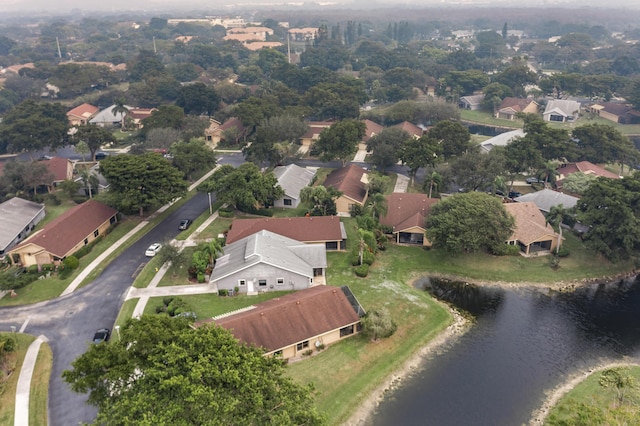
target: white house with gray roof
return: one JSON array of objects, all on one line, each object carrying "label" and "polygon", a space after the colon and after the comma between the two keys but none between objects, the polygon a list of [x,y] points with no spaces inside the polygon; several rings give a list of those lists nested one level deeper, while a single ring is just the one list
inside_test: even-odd
[{"label": "white house with gray roof", "polygon": [[45,216],[45,205],[22,199],[18,197],[14,197],[0,204],[0,244],[0,257],[24,239]]},{"label": "white house with gray roof", "polygon": [[[89,120],[89,123],[101,127],[111,127],[121,125],[125,117],[126,113],[118,112],[115,115],[112,110],[117,106],[114,104],[97,113],[94,117]],[[128,111],[134,108],[130,106],[124,105],[124,106]]]},{"label": "white house with gray roof", "polygon": [[581,105],[580,103],[574,100],[569,100],[556,99],[548,101],[543,114],[543,120],[550,122],[574,122],[579,116]]},{"label": "white house with gray roof", "polygon": [[254,294],[258,292],[292,290],[301,290],[317,285],[325,285],[325,272],[327,265],[325,244],[306,244],[269,231],[263,230],[228,245],[224,247],[223,255],[217,259],[210,277],[210,284],[216,285],[218,290],[236,290],[240,293]]},{"label": "white house with gray roof", "polygon": [[579,199],[573,196],[549,189],[544,189],[531,193],[525,194],[514,199],[517,202],[533,202],[544,214],[549,213],[552,207],[562,205],[564,209],[569,209],[576,206]]},{"label": "white house with gray roof", "polygon": [[523,137],[526,135],[522,129],[517,129],[512,131],[506,132],[489,139],[485,141],[480,144],[481,152],[487,153],[497,146],[505,146],[512,142],[514,139]]},{"label": "white house with gray roof", "polygon": [[275,167],[274,172],[279,184],[286,194],[280,199],[274,201],[274,207],[294,208],[298,207],[300,200],[300,193],[303,188],[311,184],[316,174],[315,170],[310,169],[293,164],[286,166],[281,166]]}]

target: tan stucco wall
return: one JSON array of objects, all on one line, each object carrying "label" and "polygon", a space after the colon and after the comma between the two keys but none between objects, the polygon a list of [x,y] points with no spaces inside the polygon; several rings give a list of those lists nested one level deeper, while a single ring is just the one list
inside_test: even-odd
[{"label": "tan stucco wall", "polygon": [[[356,335],[359,333],[357,329],[357,323],[354,323],[354,333],[340,338],[340,329],[333,330],[321,335],[311,337],[307,339],[309,342],[309,346],[299,351],[296,350],[297,343],[281,349],[282,351],[282,358],[285,359],[291,358],[297,356],[302,356],[308,349],[317,350],[315,345],[316,341],[320,341],[325,347],[340,340]],[[273,351],[266,354],[267,355],[271,355],[277,351]]]},{"label": "tan stucco wall", "polygon": [[350,205],[355,204],[363,205],[363,203],[357,202],[350,198],[343,196],[342,196],[336,199],[336,208],[338,213],[346,214],[350,214]]}]

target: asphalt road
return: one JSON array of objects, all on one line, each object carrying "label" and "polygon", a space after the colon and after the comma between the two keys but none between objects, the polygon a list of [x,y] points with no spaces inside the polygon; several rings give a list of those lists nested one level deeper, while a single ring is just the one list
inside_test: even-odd
[{"label": "asphalt road", "polygon": [[[188,218],[194,219],[210,208],[207,194],[199,193],[127,249],[111,263],[95,281],[67,296],[48,301],[26,306],[0,308],[0,330],[10,331],[12,326],[28,334],[46,336],[53,352],[53,366],[49,388],[49,406],[50,426],[65,426],[94,421],[98,410],[86,402],[86,395],[73,393],[61,377],[63,371],[70,368],[71,362],[86,350],[96,329],[105,327],[112,328],[127,291],[134,280],[136,271],[149,260],[144,255],[145,250],[152,242],[160,242],[174,238],[179,233],[178,226],[181,219]],[[224,154],[218,162],[237,165],[244,161],[240,154]]]},{"label": "asphalt road", "polygon": [[[86,403],[86,395],[73,393],[62,378],[62,372],[71,367],[71,362],[86,350],[96,329],[105,327],[112,328],[124,300],[125,295],[135,278],[136,271],[145,265],[148,260],[144,255],[145,249],[154,242],[168,241],[178,234],[178,225],[181,219],[188,218],[194,219],[210,208],[207,194],[199,193],[137,241],[107,266],[99,277],[93,282],[69,295],[48,301],[26,306],[0,308],[0,330],[10,331],[12,327],[32,335],[46,335],[53,352],[53,366],[49,388],[49,424],[53,426],[65,426],[94,421],[97,413],[97,408]],[[219,159],[219,163],[237,165],[243,164],[244,160],[240,153],[225,153]],[[302,160],[295,163],[306,166],[339,167],[339,163],[333,164],[321,163],[314,160]],[[58,150],[58,155],[73,157],[74,152]],[[406,167],[394,166],[394,171],[406,174]]]}]

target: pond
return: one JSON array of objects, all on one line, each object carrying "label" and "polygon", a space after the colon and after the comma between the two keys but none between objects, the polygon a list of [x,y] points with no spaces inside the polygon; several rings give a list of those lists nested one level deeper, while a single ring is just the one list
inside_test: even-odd
[{"label": "pond", "polygon": [[470,313],[476,319],[471,329],[441,353],[425,361],[423,368],[401,384],[400,388],[388,394],[371,419],[373,425],[517,425],[529,423],[535,410],[541,406],[546,392],[563,383],[571,375],[608,361],[637,360],[640,350],[640,282],[634,279],[582,287],[570,292],[535,289],[507,290],[425,278],[419,284],[436,297]]}]

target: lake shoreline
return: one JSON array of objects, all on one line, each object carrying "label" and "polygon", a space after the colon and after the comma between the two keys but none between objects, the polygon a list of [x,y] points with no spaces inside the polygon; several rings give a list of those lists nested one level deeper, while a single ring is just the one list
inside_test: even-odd
[{"label": "lake shoreline", "polygon": [[371,417],[374,415],[377,408],[388,392],[393,391],[399,387],[403,382],[424,365],[424,362],[454,342],[467,331],[470,329],[471,322],[456,310],[443,303],[438,301],[440,303],[449,310],[453,318],[451,324],[406,360],[402,366],[387,377],[382,384],[375,389],[364,401],[362,401],[359,407],[344,424],[347,426],[360,426],[370,424]]},{"label": "lake shoreline", "polygon": [[[396,389],[431,357],[454,342],[471,328],[471,321],[466,318],[454,308],[434,298],[439,303],[443,304],[450,312],[453,318],[452,323],[424,346],[418,349],[402,366],[387,377],[361,404],[358,408],[343,425],[348,426],[362,426],[370,424],[373,415],[387,393]],[[551,283],[523,282],[491,281],[475,279],[448,274],[433,273],[428,277],[467,283],[478,286],[513,290],[527,288],[533,288],[539,290],[572,291],[582,286],[605,283],[635,277],[639,273],[635,270],[610,276],[597,278],[587,278],[569,282],[563,281]],[[618,363],[604,363],[597,366],[575,374],[570,380],[561,384],[549,391],[541,407],[533,413],[530,425],[542,425],[546,417],[561,397],[570,391],[592,373],[612,366],[627,365]],[[425,276],[413,278],[409,285],[414,288],[416,281]]]}]

